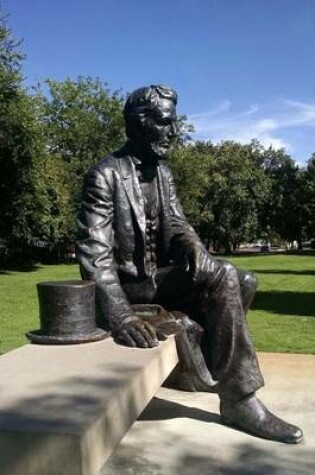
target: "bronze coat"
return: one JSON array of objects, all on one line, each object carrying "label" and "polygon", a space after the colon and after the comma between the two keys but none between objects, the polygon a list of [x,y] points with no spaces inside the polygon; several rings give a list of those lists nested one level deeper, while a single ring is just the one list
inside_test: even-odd
[{"label": "bronze coat", "polygon": [[[77,221],[78,231],[76,251],[82,275],[86,279],[90,279],[96,281],[97,302],[105,325],[113,330],[122,320],[131,314],[131,309],[120,283],[119,274],[129,275],[142,278],[147,274],[144,251],[145,229],[145,219],[144,204],[134,163],[126,146],[107,157],[91,168],[86,178],[83,190],[82,207]],[[160,221],[161,238],[158,253],[159,265],[166,266],[175,261],[182,262],[185,251],[192,243],[201,243],[194,230],[188,223],[177,198],[172,174],[166,165],[160,161],[158,168],[158,183],[161,206]]]}]

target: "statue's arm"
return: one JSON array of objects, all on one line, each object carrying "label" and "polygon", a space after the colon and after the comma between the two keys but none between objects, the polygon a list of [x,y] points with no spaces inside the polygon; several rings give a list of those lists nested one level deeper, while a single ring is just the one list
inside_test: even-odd
[{"label": "statue's arm", "polygon": [[87,176],[83,190],[82,205],[77,221],[78,232],[76,246],[76,252],[83,278],[95,281],[97,304],[105,327],[111,330],[115,339],[130,346],[138,346],[142,347],[155,346],[156,342],[156,336],[150,326],[144,326],[134,314],[123,290],[120,284],[113,253],[114,245],[114,233],[113,170],[108,169],[103,172],[94,167]]},{"label": "statue's arm", "polygon": [[171,228],[171,255],[177,263],[181,263],[185,265],[191,276],[194,281],[199,282],[206,278],[209,271],[212,259],[196,232],[189,224],[176,194],[176,189],[171,171],[169,172],[170,206]]}]

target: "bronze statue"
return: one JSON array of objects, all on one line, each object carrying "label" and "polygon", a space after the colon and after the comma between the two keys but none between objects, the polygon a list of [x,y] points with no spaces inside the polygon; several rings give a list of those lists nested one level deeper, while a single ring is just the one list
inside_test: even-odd
[{"label": "bronze statue", "polygon": [[146,348],[156,346],[159,341],[155,328],[135,315],[132,304],[159,304],[166,309],[182,311],[203,328],[204,333],[201,343],[202,353],[220,399],[221,416],[226,423],[237,426],[258,436],[288,443],[298,443],[303,439],[302,431],[271,414],[254,394],[264,383],[246,322],[245,315],[251,304],[257,285],[255,275],[237,269],[228,263],[214,258],[206,249],[194,230],[188,223],[177,198],[172,174],[164,163],[176,133],[176,92],[170,88],[162,86],[152,86],[136,89],[127,99],[124,112],[128,140],[122,148],[106,157],[89,171],[84,185],[82,207],[78,220],[77,254],[83,278],[96,281],[96,301],[102,325],[106,329],[110,329],[115,340],[128,346]]}]

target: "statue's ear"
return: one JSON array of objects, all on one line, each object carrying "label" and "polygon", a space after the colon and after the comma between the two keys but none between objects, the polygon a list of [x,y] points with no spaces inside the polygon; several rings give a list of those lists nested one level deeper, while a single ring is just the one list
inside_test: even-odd
[{"label": "statue's ear", "polygon": [[147,114],[145,111],[135,114],[132,115],[126,124],[126,132],[129,139],[133,140],[137,140],[143,137],[143,133],[145,130],[147,126],[148,122],[148,118]]}]

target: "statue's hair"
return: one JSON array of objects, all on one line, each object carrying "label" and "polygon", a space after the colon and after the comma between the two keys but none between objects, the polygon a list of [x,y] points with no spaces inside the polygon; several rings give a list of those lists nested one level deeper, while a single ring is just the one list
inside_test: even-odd
[{"label": "statue's hair", "polygon": [[173,102],[175,106],[177,103],[177,93],[171,87],[160,85],[152,85],[150,86],[137,89],[130,94],[126,101],[124,108],[124,117],[125,119],[127,136],[129,137],[130,133],[136,122],[150,115],[158,105],[160,99],[167,99]]}]

